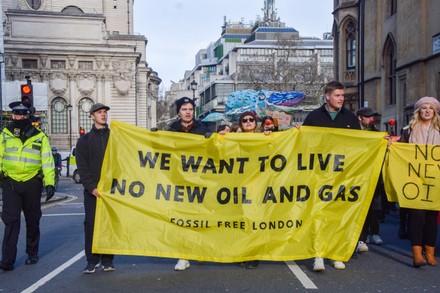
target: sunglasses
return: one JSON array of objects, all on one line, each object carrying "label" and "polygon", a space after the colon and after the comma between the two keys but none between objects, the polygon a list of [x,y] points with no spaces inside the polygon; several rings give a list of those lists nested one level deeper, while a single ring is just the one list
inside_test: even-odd
[{"label": "sunglasses", "polygon": [[275,128],[265,128],[264,131],[271,131],[271,132],[275,130]]},{"label": "sunglasses", "polygon": [[247,123],[249,120],[249,122],[253,122],[256,120],[253,118],[243,118],[242,121],[243,123]]}]

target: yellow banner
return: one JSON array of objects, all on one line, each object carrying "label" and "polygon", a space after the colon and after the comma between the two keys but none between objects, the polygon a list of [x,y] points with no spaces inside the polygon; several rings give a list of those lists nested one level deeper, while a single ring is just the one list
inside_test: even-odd
[{"label": "yellow banner", "polygon": [[251,260],[290,260],[311,258],[317,256],[346,261],[350,258],[356,246],[380,172],[387,144],[383,133],[354,130],[313,127],[304,127],[265,135],[261,133],[250,134],[232,133],[225,135],[214,134],[209,138],[197,135],[162,131],[152,132],[114,120],[111,124],[111,132],[98,189],[102,195],[97,204],[93,251],[99,253],[168,257],[220,262],[235,262]]},{"label": "yellow banner", "polygon": [[430,210],[440,210],[440,146],[436,145],[421,145],[397,142],[391,144],[384,167],[384,172],[383,174],[387,196],[389,201],[398,202],[401,207]]}]

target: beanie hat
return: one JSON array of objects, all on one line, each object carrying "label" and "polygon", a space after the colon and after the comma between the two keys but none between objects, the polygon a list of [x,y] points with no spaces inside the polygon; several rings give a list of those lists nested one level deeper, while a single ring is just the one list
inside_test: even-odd
[{"label": "beanie hat", "polygon": [[257,118],[256,120],[256,115],[254,111],[246,111],[244,112],[240,115],[239,122],[241,124],[243,118],[247,116],[252,116],[256,122]]},{"label": "beanie hat", "polygon": [[440,110],[440,102],[436,99],[433,97],[423,97],[417,101],[416,102],[414,105],[414,108],[417,109],[423,105],[423,104],[428,103],[433,105],[436,112],[439,112]]},{"label": "beanie hat", "polygon": [[194,100],[187,97],[183,97],[175,101],[176,108],[177,114],[179,113],[180,109],[181,108],[183,104],[190,103],[192,104],[195,109],[195,104]]}]

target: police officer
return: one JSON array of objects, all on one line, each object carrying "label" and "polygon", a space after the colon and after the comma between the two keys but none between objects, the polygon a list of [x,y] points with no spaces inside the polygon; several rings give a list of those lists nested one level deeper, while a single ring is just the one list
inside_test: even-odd
[{"label": "police officer", "polygon": [[33,126],[29,117],[30,113],[30,105],[19,102],[13,102],[9,106],[12,110],[12,123],[3,129],[1,134],[0,155],[0,172],[3,204],[2,219],[5,226],[2,247],[2,259],[0,265],[0,269],[7,271],[13,271],[17,253],[17,245],[20,229],[20,216],[23,209],[26,224],[26,252],[28,257],[24,264],[31,265],[38,262],[38,254],[40,233],[39,224],[41,216],[41,200],[43,185],[43,176],[46,184],[47,202],[54,194],[54,162],[48,137]]}]

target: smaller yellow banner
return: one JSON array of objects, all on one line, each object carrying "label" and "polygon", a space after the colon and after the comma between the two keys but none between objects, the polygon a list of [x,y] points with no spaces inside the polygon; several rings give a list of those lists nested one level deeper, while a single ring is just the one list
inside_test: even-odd
[{"label": "smaller yellow banner", "polygon": [[383,175],[384,179],[386,193],[389,201],[398,202],[400,207],[417,209],[432,210],[440,210],[440,146],[434,145],[422,145],[396,142],[391,144],[384,167]]}]

